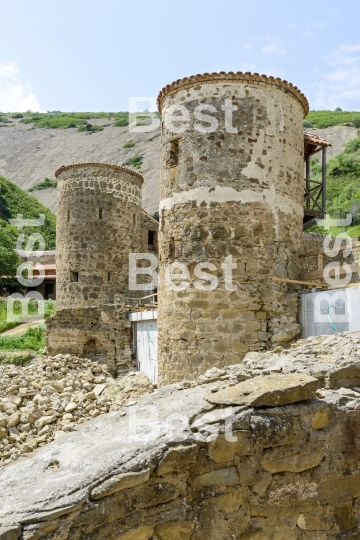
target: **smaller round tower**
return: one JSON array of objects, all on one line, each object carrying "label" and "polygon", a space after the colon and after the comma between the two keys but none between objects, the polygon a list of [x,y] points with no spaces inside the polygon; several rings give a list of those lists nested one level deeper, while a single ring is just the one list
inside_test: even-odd
[{"label": "smaller round tower", "polygon": [[56,171],[55,175],[58,180],[57,245],[56,257],[57,277],[57,299],[58,309],[89,307],[114,302],[114,295],[128,293],[129,253],[141,251],[141,200],[143,179],[140,174],[120,166],[96,163],[82,163],[62,167]]}]

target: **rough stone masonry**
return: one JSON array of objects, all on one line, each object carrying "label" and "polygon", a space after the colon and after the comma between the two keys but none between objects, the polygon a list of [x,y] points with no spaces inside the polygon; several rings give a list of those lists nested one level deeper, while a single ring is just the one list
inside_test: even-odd
[{"label": "rough stone masonry", "polygon": [[346,334],[319,337],[297,342],[290,350],[278,353],[249,352],[241,364],[209,370],[194,383],[177,383],[138,398],[116,412],[106,414],[78,427],[78,431],[65,433],[53,442],[0,469],[0,540],[358,540],[360,535],[360,333]]},{"label": "rough stone masonry", "polygon": [[[158,101],[162,115],[160,233],[159,346],[159,379],[161,384],[195,378],[209,368],[238,362],[247,352],[267,349],[271,344],[291,341],[300,331],[297,321],[297,295],[288,291],[284,285],[270,281],[272,276],[294,279],[298,278],[302,238],[304,150],[302,121],[308,110],[307,99],[295,86],[271,77],[239,73],[220,73],[199,75],[177,81],[161,90]],[[215,290],[198,290],[192,284],[184,290],[173,290],[164,282],[166,273],[174,262],[186,264],[192,279],[195,265],[200,262],[211,263],[219,284]],[[230,255],[238,266],[233,272],[233,282],[237,287],[235,292],[227,287],[222,265]],[[211,131],[208,124],[199,124],[199,116],[194,109],[202,105],[218,126]],[[186,107],[186,128],[174,130],[184,125],[184,120],[175,109]],[[226,107],[233,110],[231,126],[226,117]],[[165,120],[172,114],[172,125]]]}]

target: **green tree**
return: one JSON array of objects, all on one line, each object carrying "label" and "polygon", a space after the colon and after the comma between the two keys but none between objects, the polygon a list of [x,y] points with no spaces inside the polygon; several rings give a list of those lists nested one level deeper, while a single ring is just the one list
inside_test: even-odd
[{"label": "green tree", "polygon": [[1,219],[0,224],[0,286],[5,286],[11,284],[16,281],[16,271],[21,261],[19,257],[15,251],[17,235],[17,231],[4,223]]}]

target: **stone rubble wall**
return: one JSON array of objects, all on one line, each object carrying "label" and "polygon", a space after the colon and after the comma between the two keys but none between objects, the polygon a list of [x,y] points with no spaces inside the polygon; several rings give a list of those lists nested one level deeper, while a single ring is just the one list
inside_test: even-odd
[{"label": "stone rubble wall", "polygon": [[[130,252],[141,252],[141,195],[142,177],[136,173],[106,165],[94,166],[85,164],[81,167],[65,169],[58,174],[57,247],[56,255],[57,273],[57,299],[58,309],[86,307],[112,302],[115,295],[128,292],[128,256]],[[78,282],[71,282],[70,271],[78,273]],[[102,218],[98,217],[100,208],[102,212]]]},{"label": "stone rubble wall", "polygon": [[[190,113],[190,126],[183,134],[175,134],[168,130],[163,120],[161,156],[159,338],[159,370],[160,384],[193,379],[210,367],[239,362],[246,352],[270,348],[271,344],[290,341],[301,331],[297,321],[297,295],[285,286],[270,280],[269,275],[293,279],[298,279],[302,238],[303,196],[303,109],[300,102],[291,94],[265,83],[238,82],[222,81],[187,86],[161,98],[163,119],[172,105],[185,105]],[[165,283],[164,276],[170,264],[175,262],[184,263],[189,268],[191,279],[197,262],[209,262],[215,265],[219,286],[213,291],[198,291],[193,285],[181,292],[172,291]],[[194,126],[194,108],[200,104],[216,106],[219,127],[212,133],[200,133]],[[226,289],[221,265],[230,254],[238,266],[233,275],[238,290],[234,293]],[[222,109],[227,97],[237,109],[233,114],[233,125],[237,126],[237,133],[229,133],[225,128]]]},{"label": "stone rubble wall", "polygon": [[113,375],[122,375],[134,369],[132,354],[130,347],[132,342],[131,335],[131,324],[127,319],[126,309],[120,304],[111,305],[106,305],[86,308],[64,309],[59,310],[54,316],[47,320],[46,329],[47,355],[54,356],[60,353],[89,358],[102,364],[106,364]]},{"label": "stone rubble wall", "polygon": [[[309,339],[298,342],[290,350],[279,353],[248,353],[243,363],[221,369],[213,368],[193,383],[181,383],[163,388],[130,404],[112,415],[105,415],[79,427],[79,433],[67,434],[36,452],[33,457],[18,461],[0,469],[0,539],[5,540],[257,540],[357,540],[360,535],[360,332]],[[135,405],[140,407],[141,430],[132,433]],[[180,411],[183,415],[182,424],[165,424]],[[158,413],[157,419],[147,416],[152,406]],[[22,491],[13,481],[22,477]],[[229,439],[229,424],[234,438]],[[158,435],[151,437],[154,428]]]}]

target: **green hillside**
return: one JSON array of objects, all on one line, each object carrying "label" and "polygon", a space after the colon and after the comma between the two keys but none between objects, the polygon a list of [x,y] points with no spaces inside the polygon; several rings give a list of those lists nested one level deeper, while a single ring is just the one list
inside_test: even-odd
[{"label": "green hillside", "polygon": [[347,112],[349,111],[344,111],[340,110],[330,111],[326,110],[320,111],[310,111],[304,121],[304,128],[309,128],[313,127],[318,128],[326,128],[339,125],[343,125],[352,126],[360,128],[360,111]]},{"label": "green hillside", "polygon": [[[36,199],[0,175],[0,276],[7,276],[14,275],[17,267],[19,263],[19,259],[13,250],[16,246],[17,237],[23,232],[26,239],[32,233],[37,233],[42,235],[45,241],[45,250],[51,250],[55,249],[56,230],[56,216]],[[16,219],[18,214],[22,214],[23,219],[38,219],[41,214],[45,214],[45,223],[41,226],[24,227],[21,231],[9,224],[9,219]],[[38,245],[36,243],[33,249],[37,249]],[[0,286],[2,285],[2,281],[0,277]],[[26,247],[25,241],[22,248]]]},{"label": "green hillside", "polygon": [[[333,158],[328,163],[327,188],[327,213],[332,218],[345,218],[347,214],[352,213],[352,223],[350,227],[336,228],[332,228],[330,232],[334,234],[345,232],[353,237],[360,236],[360,136],[348,143],[344,151]],[[311,159],[311,170],[312,178],[320,180],[321,174],[321,166],[318,160]],[[311,231],[323,234],[330,234],[321,227],[316,226],[311,229]]]}]

